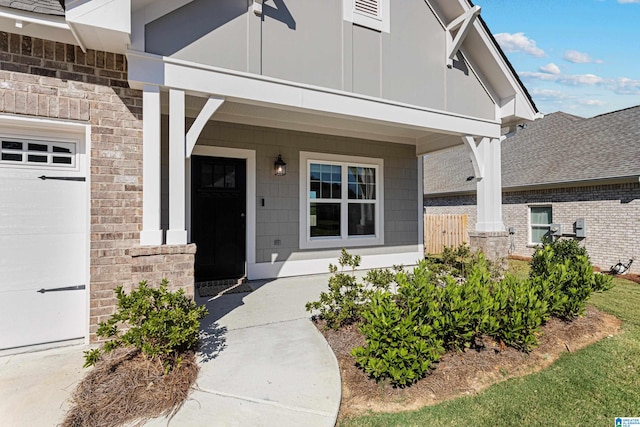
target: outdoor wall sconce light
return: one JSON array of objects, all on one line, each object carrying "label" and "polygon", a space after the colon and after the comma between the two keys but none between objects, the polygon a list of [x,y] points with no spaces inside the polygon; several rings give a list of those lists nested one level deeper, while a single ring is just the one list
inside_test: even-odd
[{"label": "outdoor wall sconce light", "polygon": [[275,175],[278,176],[282,176],[286,175],[286,164],[282,159],[280,154],[279,154],[277,159],[274,163],[274,167]]}]

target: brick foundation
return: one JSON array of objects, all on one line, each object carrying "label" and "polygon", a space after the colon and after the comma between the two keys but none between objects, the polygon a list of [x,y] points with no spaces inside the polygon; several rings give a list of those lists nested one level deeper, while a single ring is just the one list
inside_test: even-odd
[{"label": "brick foundation", "polygon": [[193,299],[194,293],[194,267],[196,248],[195,244],[182,245],[142,246],[131,248],[128,252],[131,257],[131,281],[133,286],[143,280],[147,281],[149,285],[157,286],[165,277],[169,282],[168,286],[169,290],[184,289],[186,294]]}]

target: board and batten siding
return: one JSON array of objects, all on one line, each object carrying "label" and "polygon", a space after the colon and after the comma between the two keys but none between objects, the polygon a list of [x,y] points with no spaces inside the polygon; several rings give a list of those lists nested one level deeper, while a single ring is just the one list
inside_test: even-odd
[{"label": "board and batten siding", "polygon": [[422,0],[391,1],[390,32],[380,32],[345,21],[341,0],[290,0],[264,4],[262,18],[253,13],[247,0],[227,0],[223,2],[192,2],[145,25],[145,48],[147,52],[213,66],[380,98],[398,102],[486,119],[495,119],[495,105],[462,53],[458,53],[451,70],[445,64],[445,30],[429,6]]}]

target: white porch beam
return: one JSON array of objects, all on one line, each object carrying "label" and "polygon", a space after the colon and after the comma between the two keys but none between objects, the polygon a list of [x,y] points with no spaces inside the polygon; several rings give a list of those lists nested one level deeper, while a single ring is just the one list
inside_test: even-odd
[{"label": "white porch beam", "polygon": [[500,137],[500,122],[495,119],[483,119],[371,97],[354,93],[330,89],[253,74],[194,63],[178,59],[129,50],[127,56],[129,67],[129,83],[134,88],[140,88],[144,83],[182,89],[188,92],[213,94],[231,101],[241,100],[246,103],[264,106],[274,106],[281,109],[341,117],[348,117],[362,122],[383,123],[392,123],[396,126],[439,133],[446,133],[454,135],[467,134],[496,138]]},{"label": "white porch beam", "polygon": [[140,234],[140,245],[162,245],[163,235],[161,226],[161,112],[159,86],[145,85],[143,90],[143,207],[142,230]]},{"label": "white porch beam", "polygon": [[482,138],[477,147],[477,158],[481,161],[484,166],[484,174],[483,179],[477,181],[477,215],[476,232],[490,232],[505,231],[502,215],[502,196],[501,173],[501,138]]},{"label": "white porch beam", "polygon": [[183,90],[169,89],[169,228],[167,231],[166,244],[171,245],[187,244],[187,233],[185,225],[186,199],[185,195],[186,191],[186,184],[185,135],[185,94]]},{"label": "white porch beam", "polygon": [[476,180],[481,180],[484,175],[485,163],[483,158],[481,157],[477,147],[475,138],[470,135],[466,135],[461,138],[469,151],[469,155],[471,159],[474,170]]},{"label": "white porch beam", "polygon": [[[480,14],[481,8],[476,5],[451,22],[446,28],[446,52],[447,56],[446,61],[449,68],[453,67],[453,59],[458,52],[463,42],[471,28],[474,20]],[[451,32],[457,29],[458,31],[454,39]]]},{"label": "white porch beam", "polygon": [[186,135],[186,157],[190,158],[199,136],[206,124],[217,110],[225,103],[223,98],[210,97],[203,108],[198,115]]}]

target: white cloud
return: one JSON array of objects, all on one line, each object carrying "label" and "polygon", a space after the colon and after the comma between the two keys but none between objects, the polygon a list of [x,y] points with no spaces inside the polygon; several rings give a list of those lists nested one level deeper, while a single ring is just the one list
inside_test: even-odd
[{"label": "white cloud", "polygon": [[619,95],[629,95],[640,96],[640,80],[633,79],[625,77],[611,78],[605,78],[592,74],[552,74],[545,72],[522,72],[518,75],[524,80],[537,80],[556,83],[567,86],[588,87],[600,87],[614,92]]},{"label": "white cloud", "polygon": [[587,99],[585,100],[583,100],[579,101],[580,104],[588,106],[603,106],[607,103],[601,100]]},{"label": "white cloud", "polygon": [[613,80],[612,87],[615,93],[625,95],[640,95],[640,80],[635,80],[624,77],[620,77]]},{"label": "white cloud", "polygon": [[576,96],[568,94],[564,92],[556,90],[548,89],[534,89],[529,93],[538,100],[554,100],[575,99]]},{"label": "white cloud", "polygon": [[553,63],[549,63],[549,64],[539,67],[539,71],[551,74],[559,74],[562,72],[561,71],[557,65]]},{"label": "white cloud", "polygon": [[618,3],[624,4],[635,3],[640,3],[640,0],[618,0]]},{"label": "white cloud", "polygon": [[566,50],[563,57],[567,61],[573,63],[581,64],[590,63],[601,63],[604,61],[598,60],[594,60],[586,53],[581,52],[573,50]]},{"label": "white cloud", "polygon": [[499,33],[494,36],[501,47],[505,52],[510,53],[522,52],[537,57],[542,57],[546,54],[542,49],[538,48],[535,41],[527,37],[521,32],[512,34],[508,33]]},{"label": "white cloud", "polygon": [[572,74],[554,74],[535,72],[523,72],[519,74],[522,78],[535,79],[546,81],[553,81],[562,84],[574,86],[592,86],[604,83],[605,79],[596,75],[592,74],[570,75]]}]

